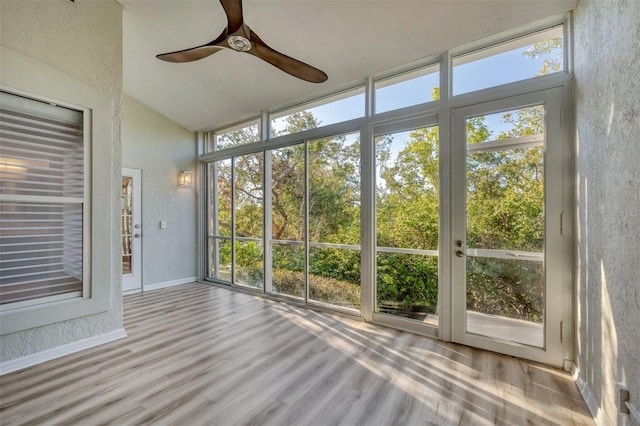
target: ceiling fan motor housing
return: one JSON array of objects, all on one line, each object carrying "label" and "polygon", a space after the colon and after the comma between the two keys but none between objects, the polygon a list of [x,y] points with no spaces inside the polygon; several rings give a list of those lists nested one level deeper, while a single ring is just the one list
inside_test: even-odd
[{"label": "ceiling fan motor housing", "polygon": [[250,41],[246,37],[239,35],[231,35],[227,40],[228,45],[234,50],[241,52],[245,52],[250,50],[252,46]]}]

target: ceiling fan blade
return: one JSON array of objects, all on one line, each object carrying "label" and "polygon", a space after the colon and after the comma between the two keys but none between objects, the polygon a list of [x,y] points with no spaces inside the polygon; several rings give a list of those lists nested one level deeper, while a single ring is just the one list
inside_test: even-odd
[{"label": "ceiling fan blade", "polygon": [[235,33],[243,24],[242,0],[219,0],[225,12],[227,17],[228,23],[227,27],[229,34]]},{"label": "ceiling fan blade", "polygon": [[252,43],[251,49],[247,52],[269,63],[287,73],[293,76],[309,82],[320,83],[326,81],[328,77],[326,73],[312,66],[281,53],[273,49],[267,45],[252,31],[250,31],[250,39]]},{"label": "ceiling fan blade", "polygon": [[180,63],[195,61],[211,55],[227,47],[223,42],[226,40],[227,32],[226,28],[216,39],[204,45],[188,49],[156,55],[158,59],[169,62]]},{"label": "ceiling fan blade", "polygon": [[179,51],[172,52],[156,55],[157,58],[164,61],[177,63],[192,62],[206,57],[218,52],[224,48],[213,45],[204,45],[202,46],[196,47]]}]

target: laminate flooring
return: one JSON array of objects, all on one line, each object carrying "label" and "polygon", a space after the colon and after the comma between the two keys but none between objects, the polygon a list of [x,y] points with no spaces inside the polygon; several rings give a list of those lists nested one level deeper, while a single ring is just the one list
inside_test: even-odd
[{"label": "laminate flooring", "polygon": [[124,297],[126,338],[0,377],[0,425],[72,424],[77,425],[128,424],[192,425],[466,425],[503,424],[507,425],[594,424],[572,378],[565,372],[528,361],[440,341],[218,287],[196,283]]}]

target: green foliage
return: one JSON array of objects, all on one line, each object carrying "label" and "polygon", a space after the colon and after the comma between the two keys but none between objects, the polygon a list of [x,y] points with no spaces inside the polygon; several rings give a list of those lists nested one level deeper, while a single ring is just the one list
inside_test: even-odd
[{"label": "green foliage", "polygon": [[438,259],[434,257],[428,257],[417,255],[390,253],[378,253],[377,258],[377,297],[378,309],[382,312],[405,316],[418,319],[424,319],[427,315],[436,313],[438,304]]},{"label": "green foliage", "polygon": [[483,258],[469,258],[467,262],[467,309],[488,314],[498,315],[536,322],[542,322],[543,316],[543,300],[542,263],[532,262]]},{"label": "green foliage", "polygon": [[[360,308],[360,287],[347,281],[343,281],[315,275],[309,275],[309,295],[310,299],[334,305],[358,309]],[[302,297],[304,294],[304,272],[292,271],[284,269],[274,269],[273,274],[273,287],[278,293]]]},{"label": "green foliage", "polygon": [[537,76],[545,75],[551,72],[556,72],[560,70],[562,65],[562,37],[558,37],[549,40],[538,42],[524,52],[523,55],[527,58],[535,59],[541,56],[546,56],[558,51],[556,57],[546,58],[543,62],[543,66],[536,75]]}]

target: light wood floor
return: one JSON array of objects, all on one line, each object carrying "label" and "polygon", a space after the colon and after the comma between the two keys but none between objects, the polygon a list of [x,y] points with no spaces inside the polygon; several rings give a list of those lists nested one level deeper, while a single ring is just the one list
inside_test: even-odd
[{"label": "light wood floor", "polygon": [[203,424],[348,425],[505,424],[509,425],[594,424],[569,374],[526,361],[427,338],[203,284],[187,285],[125,297],[125,326],[130,337],[0,377],[0,425],[33,424],[158,424],[199,425]]}]

